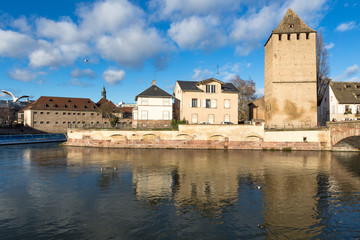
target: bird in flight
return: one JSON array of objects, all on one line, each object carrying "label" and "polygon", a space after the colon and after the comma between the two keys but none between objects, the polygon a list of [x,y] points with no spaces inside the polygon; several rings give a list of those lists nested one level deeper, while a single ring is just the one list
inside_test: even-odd
[{"label": "bird in flight", "polygon": [[11,96],[13,100],[14,104],[15,103],[19,100],[23,98],[28,98],[30,97],[26,95],[20,96],[22,97],[17,98],[10,92],[3,90],[1,91],[6,94]]}]

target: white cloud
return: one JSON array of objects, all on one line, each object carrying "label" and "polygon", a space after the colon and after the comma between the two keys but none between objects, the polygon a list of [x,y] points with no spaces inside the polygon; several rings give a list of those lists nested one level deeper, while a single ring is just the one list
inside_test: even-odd
[{"label": "white cloud", "polygon": [[107,36],[105,35],[99,38],[96,43],[96,46],[100,53],[103,58],[114,61],[121,65],[131,67],[140,65],[147,59],[158,56],[162,52],[168,51],[167,50],[168,43],[163,39],[161,37],[155,29],[144,29],[140,27],[135,26],[130,28],[125,29],[115,35],[111,36]]},{"label": "white cloud", "polygon": [[257,88],[256,86],[256,93],[255,94],[259,97],[265,96],[264,95],[264,88]]},{"label": "white cloud", "polygon": [[70,85],[74,86],[78,86],[87,87],[91,85],[87,82],[81,81],[77,79],[71,79],[69,83]]},{"label": "white cloud", "polygon": [[86,77],[87,78],[94,79],[96,78],[96,74],[93,70],[89,69],[84,69],[82,70],[78,69],[74,69],[71,73],[71,77],[74,78],[82,78]]},{"label": "white cloud", "polygon": [[81,20],[80,28],[86,35],[91,36],[97,36],[102,33],[115,33],[120,29],[129,27],[129,25],[142,25],[144,21],[145,13],[139,8],[132,4],[126,0],[106,0],[104,1],[99,1],[93,4],[91,7],[83,6],[77,9],[77,12]]},{"label": "white cloud", "polygon": [[28,35],[9,30],[1,30],[0,28],[0,56],[5,57],[13,57],[13,58],[26,56],[31,49],[35,46],[36,42],[36,41],[29,36]]},{"label": "white cloud", "polygon": [[355,21],[351,21],[349,22],[343,23],[337,26],[335,30],[338,31],[342,32],[351,30],[355,28],[356,27],[356,23]]},{"label": "white cloud", "polygon": [[184,21],[173,23],[168,31],[169,36],[178,44],[180,48],[185,49],[198,49],[209,50],[216,47],[222,46],[226,41],[225,34],[220,30],[219,25],[220,21],[216,18],[210,17],[198,17],[194,16],[183,20]]},{"label": "white cloud", "polygon": [[113,85],[117,84],[122,80],[125,78],[125,71],[121,70],[117,70],[109,69],[110,70],[106,70],[103,74],[103,77],[108,84]]},{"label": "white cloud", "polygon": [[66,45],[61,45],[57,46],[47,41],[42,40],[38,42],[40,46],[30,53],[29,57],[30,63],[29,61],[30,66],[35,67],[41,67],[48,66],[53,67],[64,66],[72,64],[76,58],[85,54],[89,50],[85,43],[77,43]]},{"label": "white cloud", "polygon": [[43,72],[36,72],[25,69],[20,69],[18,68],[8,73],[8,75],[11,79],[20,81],[25,82],[29,82],[36,79],[37,77],[41,75],[45,75],[45,73]]},{"label": "white cloud", "polygon": [[332,49],[335,45],[335,44],[331,42],[331,43],[325,45],[325,47],[327,50]]},{"label": "white cloud", "polygon": [[348,77],[352,76],[360,72],[359,66],[356,64],[353,65],[347,68],[345,72],[345,76]]},{"label": "white cloud", "polygon": [[66,18],[58,22],[52,21],[54,20],[50,20],[43,18],[39,18],[36,23],[37,29],[37,35],[40,37],[44,38],[51,39],[60,44],[69,43],[73,43],[78,41],[81,39],[80,36],[81,35],[77,28],[76,24],[71,21],[71,19]]},{"label": "white cloud", "polygon": [[240,6],[240,1],[236,0],[221,0],[223,1],[215,0],[195,0],[197,1],[191,0],[152,0],[149,5],[153,10],[157,11],[157,15],[161,18],[177,18],[186,16],[201,15],[211,15],[219,13],[226,11],[235,11],[239,10]]},{"label": "white cloud", "polygon": [[209,78],[214,77],[214,72],[212,72],[206,69],[205,69],[198,68],[193,70],[194,74],[192,75],[192,79],[198,81],[199,81]]}]

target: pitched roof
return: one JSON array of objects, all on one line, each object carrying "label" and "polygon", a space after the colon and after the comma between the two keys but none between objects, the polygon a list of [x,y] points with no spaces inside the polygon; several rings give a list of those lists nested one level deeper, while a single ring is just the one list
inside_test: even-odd
[{"label": "pitched roof", "polygon": [[183,91],[192,92],[205,92],[199,88],[198,85],[207,83],[211,80],[212,81],[216,81],[220,83],[221,83],[221,88],[222,92],[237,93],[240,91],[231,83],[226,83],[216,79],[212,78],[198,82],[196,81],[177,81],[180,87]]},{"label": "pitched roof", "polygon": [[142,92],[135,97],[135,101],[137,101],[137,98],[140,97],[167,97],[172,98],[173,96],[160,88],[154,84],[147,89]]},{"label": "pitched roof", "polygon": [[93,112],[95,111],[99,111],[99,109],[95,103],[88,98],[75,98],[59,97],[41,96],[39,99],[25,107],[24,110],[51,110],[74,111],[89,111]]},{"label": "pitched roof", "polygon": [[114,110],[112,111],[115,112],[119,111],[118,107],[111,101],[110,101],[105,98],[101,98],[96,104],[97,106],[101,108],[102,107],[108,107]]},{"label": "pitched roof", "polygon": [[290,8],[286,13],[282,20],[276,29],[273,30],[272,33],[278,33],[276,34],[283,33],[305,33],[316,32],[315,30],[311,29],[308,25],[304,23],[302,19]]},{"label": "pitched roof", "polygon": [[121,113],[132,113],[132,111],[134,107],[122,107],[120,110]]},{"label": "pitched roof", "polygon": [[340,104],[360,104],[360,82],[332,82],[331,80],[330,84],[332,91],[333,91],[336,98]]},{"label": "pitched roof", "polygon": [[299,33],[306,33],[317,32],[311,28],[290,8],[289,8],[285,15],[278,26],[272,32],[270,36],[265,44],[265,46],[273,34],[278,34]]}]

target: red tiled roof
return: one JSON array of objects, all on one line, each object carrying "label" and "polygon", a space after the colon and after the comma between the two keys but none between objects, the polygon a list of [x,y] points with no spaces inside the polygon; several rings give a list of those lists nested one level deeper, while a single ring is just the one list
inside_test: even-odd
[{"label": "red tiled roof", "polygon": [[132,113],[133,107],[122,107],[120,110],[121,113]]},{"label": "red tiled roof", "polygon": [[42,96],[32,104],[25,107],[24,110],[29,110],[27,109],[36,110],[52,110],[81,111],[98,112],[99,110],[98,106],[92,101],[88,98],[74,98],[60,97],[56,97]]},{"label": "red tiled roof", "polygon": [[95,104],[99,107],[103,106],[108,108],[108,107],[114,110],[113,112],[115,112],[119,111],[118,107],[111,101],[110,101],[105,98],[102,98]]}]

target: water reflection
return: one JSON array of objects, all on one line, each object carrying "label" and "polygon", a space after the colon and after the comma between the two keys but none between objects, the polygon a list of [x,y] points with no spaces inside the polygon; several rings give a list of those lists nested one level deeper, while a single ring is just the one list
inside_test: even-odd
[{"label": "water reflection", "polygon": [[[281,238],[299,239],[310,238],[349,238],[359,236],[360,224],[356,221],[360,216],[360,155],[355,153],[234,151],[109,149],[69,147],[59,147],[55,145],[44,147],[19,147],[8,150],[0,164],[1,186],[7,186],[4,190],[0,190],[0,230],[0,234],[22,227],[32,217],[35,221],[28,225],[39,230],[36,234],[49,234],[49,229],[59,236],[102,238],[156,238],[161,237],[166,239],[199,238],[203,239],[234,238],[268,239]],[[15,172],[8,166],[16,163],[16,159],[22,159],[17,168],[27,164],[26,173],[19,171]],[[27,216],[21,223],[14,216]],[[14,174],[23,181],[14,183]],[[67,234],[61,235],[58,229],[60,227]],[[20,197],[25,199],[22,204],[18,201]],[[42,227],[41,223],[47,225],[46,231]],[[24,204],[32,208],[23,208]],[[0,148],[1,154],[6,152]]]}]

